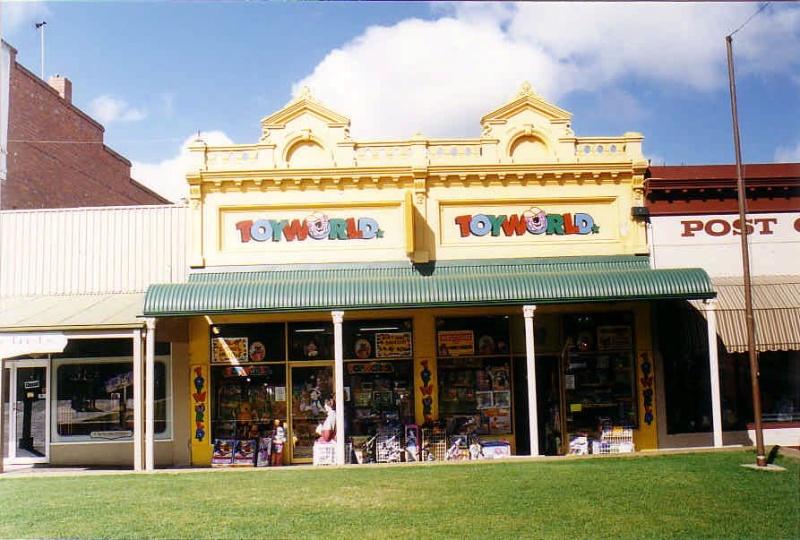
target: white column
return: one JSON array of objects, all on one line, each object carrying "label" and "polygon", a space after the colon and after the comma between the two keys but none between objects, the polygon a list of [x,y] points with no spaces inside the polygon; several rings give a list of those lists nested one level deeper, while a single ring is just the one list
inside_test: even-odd
[{"label": "white column", "polygon": [[145,344],[145,453],[145,470],[150,471],[154,470],[154,417],[155,395],[155,318],[146,318],[145,322],[147,330]]},{"label": "white column", "polygon": [[142,381],[143,377],[142,370],[142,329],[138,328],[132,332],[133,348],[133,392],[134,410],[133,441],[133,467],[134,471],[138,472],[142,470],[143,462],[142,458],[143,454],[142,450],[143,434],[142,409],[143,411]]},{"label": "white column", "polygon": [[336,463],[340,465],[345,464],[345,450],[344,405],[343,362],[343,348],[342,331],[343,311],[331,311],[334,325],[334,359],[335,363],[334,368],[335,393],[336,411]]},{"label": "white column", "polygon": [[719,375],[718,359],[717,338],[716,311],[716,299],[708,299],[704,301],[704,307],[706,314],[710,377],[712,409],[712,418],[714,447],[723,447],[722,431],[721,397]]},{"label": "white column", "polygon": [[2,349],[2,345],[0,345],[0,473],[4,473],[4,449],[7,441],[5,439],[2,435],[4,431],[4,418],[5,414],[4,399],[2,399],[2,390],[4,387],[4,367],[5,363],[4,358],[4,353]]},{"label": "white column", "polygon": [[534,342],[534,330],[533,319],[536,306],[532,305],[525,305],[523,308],[526,342],[526,357],[527,361],[526,366],[528,377],[528,390],[530,445],[530,451],[532,456],[536,456],[540,455],[539,451],[538,428],[538,416],[535,355]]}]

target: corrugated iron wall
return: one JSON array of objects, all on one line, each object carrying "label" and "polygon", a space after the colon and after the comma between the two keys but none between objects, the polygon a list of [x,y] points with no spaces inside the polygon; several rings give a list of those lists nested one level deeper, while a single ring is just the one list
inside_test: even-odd
[{"label": "corrugated iron wall", "polygon": [[11,211],[0,212],[0,297],[18,296],[83,294],[145,291],[150,283],[170,283],[184,281],[186,273],[187,208],[183,206],[137,206],[67,209]]}]

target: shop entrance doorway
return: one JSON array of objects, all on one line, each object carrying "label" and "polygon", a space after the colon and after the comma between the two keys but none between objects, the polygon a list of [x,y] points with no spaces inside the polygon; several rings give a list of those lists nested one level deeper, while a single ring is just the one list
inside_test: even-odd
[{"label": "shop entrance doorway", "polygon": [[318,437],[316,428],[326,417],[324,406],[325,400],[334,395],[333,367],[330,362],[323,365],[296,365],[291,368],[291,390],[290,440],[294,442],[292,446],[291,463],[312,462],[314,444]]},{"label": "shop entrance doorway", "polygon": [[3,381],[4,418],[3,427],[3,456],[6,463],[19,464],[48,463],[49,455],[49,424],[50,410],[48,394],[49,367],[46,359],[40,360],[29,359],[25,360],[7,360]]}]

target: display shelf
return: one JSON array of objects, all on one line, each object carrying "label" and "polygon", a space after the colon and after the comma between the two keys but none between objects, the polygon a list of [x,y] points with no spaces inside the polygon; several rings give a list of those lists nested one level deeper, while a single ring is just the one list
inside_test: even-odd
[{"label": "display shelf", "polygon": [[599,422],[601,418],[610,417],[617,424],[632,424],[635,420],[635,387],[632,350],[608,349],[606,350],[571,351],[565,356],[563,364],[565,379],[565,394],[567,411],[566,420],[566,428],[568,432],[584,432],[599,435]]}]

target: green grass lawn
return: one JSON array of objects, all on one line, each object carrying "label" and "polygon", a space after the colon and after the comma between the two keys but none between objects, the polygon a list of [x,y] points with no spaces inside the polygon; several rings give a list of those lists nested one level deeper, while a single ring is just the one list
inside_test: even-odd
[{"label": "green grass lawn", "polygon": [[739,465],[756,461],[750,450],[685,454],[644,455],[590,459],[532,460],[516,459],[492,462],[408,465],[206,470],[147,474],[107,474],[99,475],[0,477],[0,538],[561,538],[748,538],[771,539],[800,537],[800,461],[780,455],[775,463],[788,469],[780,473],[755,471]]}]

